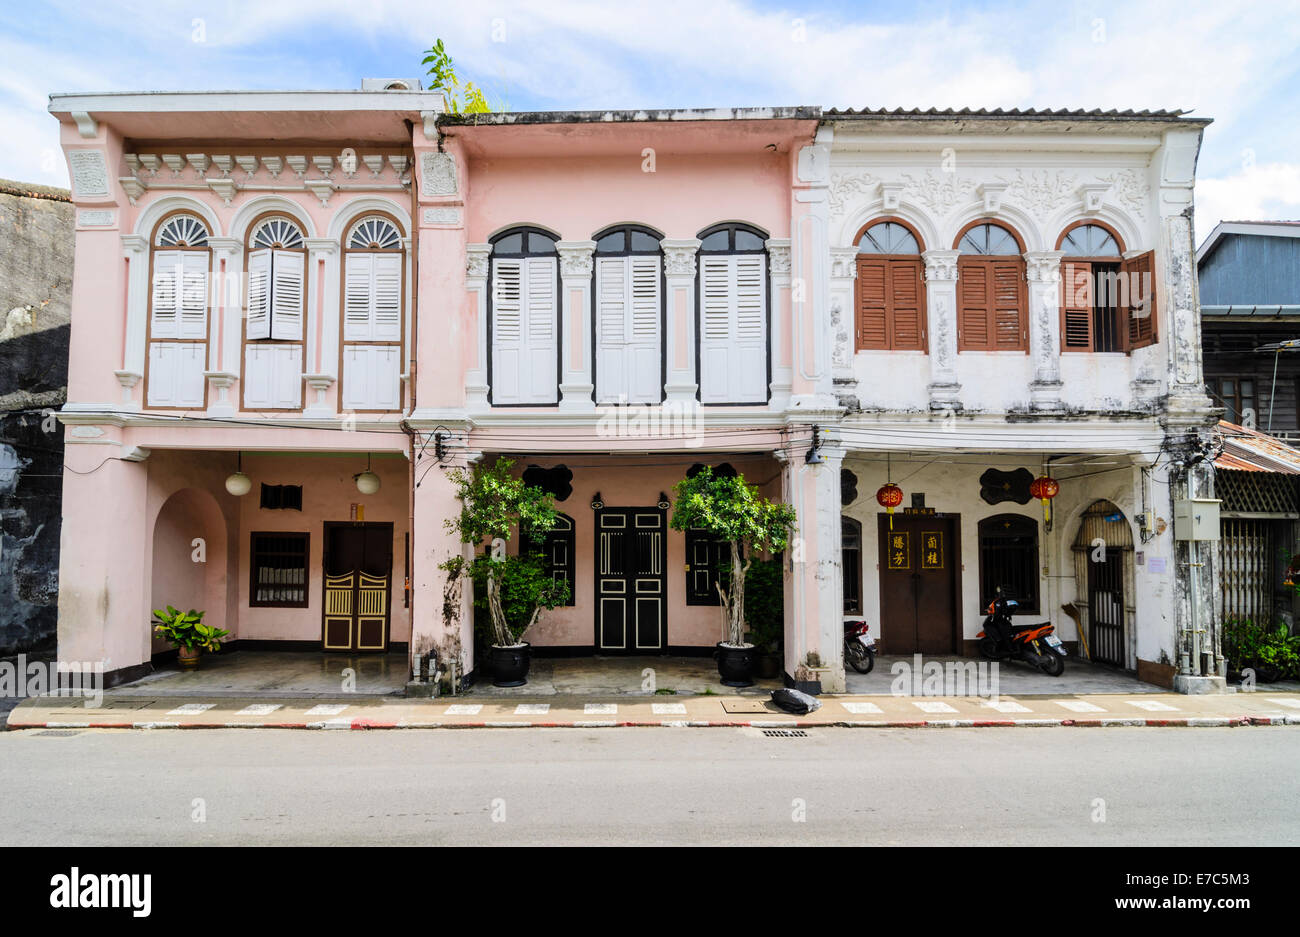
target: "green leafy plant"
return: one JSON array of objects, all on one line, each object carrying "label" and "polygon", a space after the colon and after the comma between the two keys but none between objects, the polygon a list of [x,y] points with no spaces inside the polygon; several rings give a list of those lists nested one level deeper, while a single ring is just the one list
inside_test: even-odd
[{"label": "green leafy plant", "polygon": [[745,615],[749,633],[754,644],[769,653],[777,651],[784,636],[784,599],[783,564],[779,559],[756,560],[747,575]]},{"label": "green leafy plant", "polygon": [[746,578],[757,555],[785,550],[795,525],[796,516],[793,508],[762,497],[756,487],[746,483],[743,476],[715,476],[711,467],[705,466],[695,476],[685,478],[674,486],[675,502],[671,525],[676,530],[701,529],[731,544],[731,567],[729,577],[720,577],[717,587],[728,621],[728,645],[744,647]]},{"label": "green leafy plant", "polygon": [[1300,635],[1291,635],[1285,623],[1279,623],[1269,628],[1248,619],[1230,619],[1223,624],[1223,653],[1232,671],[1241,672],[1248,668],[1255,670],[1264,683],[1284,677],[1300,677]]},{"label": "green leafy plant", "polygon": [[456,72],[454,64],[441,39],[437,39],[433,46],[426,50],[422,64],[429,66],[427,73],[430,77],[430,84],[433,89],[443,91],[449,112],[456,114],[488,113],[492,110],[483,91],[472,82],[466,81],[463,86]]},{"label": "green leafy plant", "polygon": [[153,610],[155,634],[167,640],[176,647],[195,648],[210,652],[219,650],[222,640],[229,636],[229,631],[201,623],[205,612],[192,609],[183,613],[168,604],[165,610]]},{"label": "green leafy plant", "polygon": [[517,646],[525,632],[539,620],[542,611],[562,605],[569,597],[569,583],[552,579],[539,549],[524,550],[518,555],[509,555],[506,546],[516,530],[526,542],[540,545],[557,520],[553,496],[539,487],[528,485],[509,473],[514,461],[500,458],[490,465],[476,464],[472,470],[454,469],[448,474],[462,503],[460,515],[444,522],[464,543],[485,548],[471,560],[456,556],[439,565],[451,575],[468,574],[475,585],[476,622],[482,620],[493,645],[502,647]]}]

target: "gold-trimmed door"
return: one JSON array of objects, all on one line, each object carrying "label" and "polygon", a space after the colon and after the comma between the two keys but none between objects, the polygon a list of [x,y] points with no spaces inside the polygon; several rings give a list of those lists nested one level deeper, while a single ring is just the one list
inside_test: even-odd
[{"label": "gold-trimmed door", "polygon": [[322,640],[326,651],[387,651],[389,637],[392,563],[393,524],[389,523],[327,523],[325,527],[324,588]]}]

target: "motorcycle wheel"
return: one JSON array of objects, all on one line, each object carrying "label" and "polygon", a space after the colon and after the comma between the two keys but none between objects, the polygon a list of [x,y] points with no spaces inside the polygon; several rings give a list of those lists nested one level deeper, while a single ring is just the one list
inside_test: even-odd
[{"label": "motorcycle wheel", "polygon": [[980,639],[978,645],[981,655],[986,658],[992,660],[998,660],[1002,658],[998,653],[998,648],[996,640],[986,635],[984,638]]},{"label": "motorcycle wheel", "polygon": [[1063,674],[1065,661],[1062,656],[1053,652],[1049,652],[1042,660],[1039,666],[1043,673],[1049,676],[1058,677]]},{"label": "motorcycle wheel", "polygon": [[846,658],[855,671],[861,674],[870,673],[874,666],[874,655],[866,647],[855,641],[845,643]]}]

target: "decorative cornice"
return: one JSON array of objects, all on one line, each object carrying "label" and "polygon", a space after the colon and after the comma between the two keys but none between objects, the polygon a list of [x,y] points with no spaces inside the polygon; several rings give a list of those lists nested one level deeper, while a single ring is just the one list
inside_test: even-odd
[{"label": "decorative cornice", "polygon": [[488,277],[490,255],[492,248],[492,244],[467,244],[466,249],[466,278],[474,280],[484,280]]},{"label": "decorative cornice", "polygon": [[700,239],[664,239],[661,243],[664,255],[665,275],[671,277],[694,277],[696,270],[696,255],[701,243]]},{"label": "decorative cornice", "polygon": [[927,282],[955,282],[958,276],[957,271],[957,263],[960,252],[956,250],[935,249],[926,251],[922,255],[925,265],[925,278]]},{"label": "decorative cornice", "polygon": [[766,247],[769,258],[769,269],[771,275],[789,275],[792,269],[791,240],[787,238],[769,238]]},{"label": "decorative cornice", "polygon": [[98,126],[95,120],[90,117],[89,113],[82,111],[73,111],[71,115],[76,124],[80,136],[84,138],[94,138],[98,132]]},{"label": "decorative cornice", "polygon": [[137,178],[132,176],[118,178],[119,183],[132,205],[136,204],[137,200],[146,191],[146,186]]},{"label": "decorative cornice", "polygon": [[239,187],[233,179],[224,178],[206,180],[209,188],[219,196],[227,206],[230,205],[235,194]]},{"label": "decorative cornice", "polygon": [[120,239],[123,250],[124,256],[129,258],[135,255],[140,255],[146,252],[148,248],[148,238],[138,235],[121,235]]},{"label": "decorative cornice", "polygon": [[1060,262],[1064,254],[1059,251],[1031,251],[1025,253],[1027,281],[1031,283],[1059,283],[1061,279]]},{"label": "decorative cornice", "polygon": [[593,254],[595,247],[595,240],[582,240],[578,241],[557,241],[557,248],[560,260],[560,270],[563,278],[587,279],[591,276],[593,268]]},{"label": "decorative cornice", "polygon": [[1078,190],[1081,204],[1081,210],[1084,214],[1091,215],[1099,213],[1104,205],[1106,196],[1112,187],[1110,182],[1099,182],[1097,183],[1086,183],[1080,186]]},{"label": "decorative cornice", "polygon": [[329,200],[336,187],[334,183],[328,179],[308,179],[304,181],[305,186],[321,201],[322,206],[328,205]]},{"label": "decorative cornice", "polygon": [[208,241],[209,245],[215,252],[238,253],[242,247],[242,242],[240,238],[220,236],[222,237],[210,237]]},{"label": "decorative cornice", "polygon": [[304,238],[304,245],[310,253],[317,254],[333,254],[338,248],[338,242],[332,238],[314,237]]},{"label": "decorative cornice", "polygon": [[852,279],[856,277],[857,267],[856,260],[859,252],[857,247],[835,247],[830,249],[831,255],[831,278],[845,278]]}]

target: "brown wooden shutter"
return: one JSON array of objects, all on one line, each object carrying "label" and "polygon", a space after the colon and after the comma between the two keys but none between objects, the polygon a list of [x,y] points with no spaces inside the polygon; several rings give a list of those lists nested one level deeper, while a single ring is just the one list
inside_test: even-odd
[{"label": "brown wooden shutter", "polygon": [[888,308],[888,292],[889,270],[888,262],[884,258],[860,255],[858,259],[857,284],[857,348],[867,350],[889,349]]},{"label": "brown wooden shutter", "polygon": [[1016,259],[1000,259],[992,262],[992,304],[995,315],[995,349],[1000,350],[1025,350],[1027,346],[1025,306],[1025,278],[1023,272],[1023,261]]},{"label": "brown wooden shutter", "polygon": [[1061,331],[1061,351],[1090,352],[1094,350],[1093,322],[1093,310],[1094,300],[1092,270],[1091,263],[1076,261],[1062,262]]},{"label": "brown wooden shutter", "polygon": [[905,258],[888,260],[891,303],[890,316],[890,326],[892,346],[895,350],[925,350],[925,309],[922,264],[919,258]]},{"label": "brown wooden shutter", "polygon": [[959,309],[958,320],[958,350],[982,351],[990,349],[992,309],[990,303],[990,266],[982,260],[969,259],[959,259],[958,298]]},{"label": "brown wooden shutter", "polygon": [[1154,344],[1157,340],[1156,319],[1156,290],[1154,278],[1154,250],[1123,261],[1119,267],[1123,284],[1121,291],[1127,322],[1127,333],[1129,350]]}]

